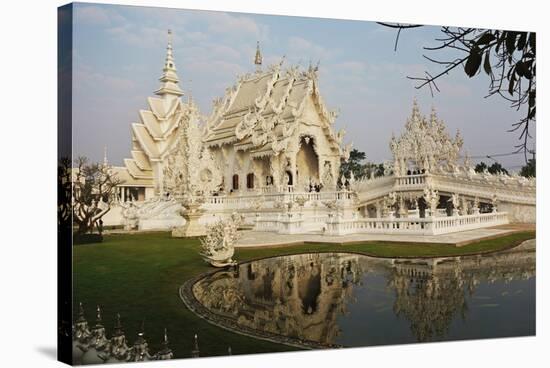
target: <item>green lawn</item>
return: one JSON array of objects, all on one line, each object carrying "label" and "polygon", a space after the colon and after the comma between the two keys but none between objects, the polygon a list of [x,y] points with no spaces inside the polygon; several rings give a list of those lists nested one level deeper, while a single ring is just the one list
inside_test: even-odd
[{"label": "green lawn", "polygon": [[[296,349],[235,334],[209,324],[188,311],[179,297],[179,288],[187,279],[211,269],[202,260],[198,253],[199,243],[198,239],[175,239],[167,232],[129,235],[106,235],[103,243],[74,246],[74,301],[83,303],[89,323],[93,326],[95,319],[95,307],[98,303],[103,308],[103,320],[110,336],[116,313],[120,313],[129,343],[133,343],[142,320],[145,320],[145,333],[153,353],[159,350],[164,327],[168,328],[169,341],[176,358],[189,357],[193,342],[193,334],[198,333],[201,356],[225,355],[230,345],[234,354],[287,351]],[[438,244],[404,244],[384,242],[374,242],[361,244],[339,245],[311,244],[263,249],[238,249],[234,258],[240,261],[256,258],[312,251],[348,251],[386,257],[405,256],[409,257],[430,256],[448,256],[501,250],[518,244],[527,239],[535,237],[535,231],[525,231],[494,239],[486,240],[460,247]]]}]

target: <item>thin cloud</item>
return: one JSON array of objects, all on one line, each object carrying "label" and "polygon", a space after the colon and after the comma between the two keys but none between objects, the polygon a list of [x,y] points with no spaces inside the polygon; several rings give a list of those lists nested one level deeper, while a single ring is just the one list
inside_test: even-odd
[{"label": "thin cloud", "polygon": [[104,26],[113,24],[118,23],[125,20],[125,18],[118,14],[112,7],[108,7],[87,5],[83,6],[82,5],[75,7],[74,15],[75,19],[75,24],[91,25],[98,26]]},{"label": "thin cloud", "polygon": [[288,48],[292,56],[293,55],[299,55],[303,58],[309,58],[315,61],[321,60],[321,62],[325,61],[334,55],[334,51],[324,47],[318,45],[301,37],[295,36],[291,36],[288,40]]}]

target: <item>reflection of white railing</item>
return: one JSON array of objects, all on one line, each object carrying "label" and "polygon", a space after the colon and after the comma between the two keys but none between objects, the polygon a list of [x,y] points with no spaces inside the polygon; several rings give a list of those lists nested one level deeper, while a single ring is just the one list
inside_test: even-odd
[{"label": "reflection of white railing", "polygon": [[328,218],[326,214],[316,215],[304,215],[300,213],[285,213],[281,214],[266,214],[256,217],[254,226],[254,230],[259,231],[264,231],[275,232],[285,234],[303,233],[312,232],[320,232],[325,226]]},{"label": "reflection of white railing", "polygon": [[495,213],[490,213],[461,216],[416,218],[374,218],[352,219],[337,219],[327,222],[326,227],[326,235],[342,235],[360,233],[406,234],[415,235],[435,235],[469,230],[508,223],[508,217],[506,212],[499,212]]}]

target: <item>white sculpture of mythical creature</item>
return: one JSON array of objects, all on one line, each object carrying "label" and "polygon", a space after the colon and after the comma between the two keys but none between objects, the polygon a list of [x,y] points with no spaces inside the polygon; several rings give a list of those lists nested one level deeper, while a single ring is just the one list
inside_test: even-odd
[{"label": "white sculpture of mythical creature", "polygon": [[234,252],[234,244],[239,237],[238,228],[242,221],[242,217],[236,213],[233,213],[229,219],[221,220],[214,224],[207,227],[207,235],[203,238],[200,239],[201,243],[201,254],[206,262],[210,263],[213,267],[224,267],[236,265],[237,262],[232,259]]},{"label": "white sculpture of mythical creature", "polygon": [[132,202],[121,202],[120,205],[123,209],[122,210],[122,214],[124,225],[125,230],[132,230],[137,228],[138,224],[138,207]]},{"label": "white sculpture of mythical creature", "polygon": [[492,212],[497,212],[497,209],[499,201],[497,195],[495,194],[494,193],[491,199],[492,207]]},{"label": "white sculpture of mythical creature", "polygon": [[395,192],[390,192],[384,199],[384,204],[386,213],[391,217],[395,215],[394,211],[393,211],[398,199],[397,193]]},{"label": "white sculpture of mythical creature", "polygon": [[397,193],[395,192],[390,192],[388,195],[388,202],[390,206],[392,206],[396,204],[398,198],[397,197]]},{"label": "white sculpture of mythical creature", "polygon": [[266,199],[262,196],[258,197],[252,202],[251,207],[253,209],[257,212],[263,207],[265,200]]},{"label": "white sculpture of mythical creature", "polygon": [[294,199],[294,200],[298,205],[301,211],[303,208],[308,201],[308,197],[304,195],[297,195]]},{"label": "white sculpture of mythical creature", "polygon": [[427,203],[429,204],[430,208],[430,214],[431,216],[435,216],[436,209],[439,202],[439,195],[438,191],[431,188],[424,188],[424,191],[423,196]]},{"label": "white sculpture of mythical creature", "polygon": [[205,198],[200,191],[194,190],[193,193],[194,194],[187,192],[181,197],[181,203],[185,210],[186,210],[193,213],[198,211],[200,207],[204,204],[206,200]]},{"label": "white sculpture of mythical creature", "polygon": [[389,162],[390,161],[386,161],[383,163],[384,175],[384,176],[388,176],[393,174],[394,172],[394,167],[393,163]]},{"label": "white sculpture of mythical creature", "polygon": [[458,209],[459,205],[459,195],[457,194],[452,194],[449,200],[452,204],[454,209]]},{"label": "white sculpture of mythical creature", "polygon": [[323,172],[321,180],[322,188],[326,190],[334,190],[335,188],[335,184],[331,165],[329,161],[325,162],[323,168]]}]

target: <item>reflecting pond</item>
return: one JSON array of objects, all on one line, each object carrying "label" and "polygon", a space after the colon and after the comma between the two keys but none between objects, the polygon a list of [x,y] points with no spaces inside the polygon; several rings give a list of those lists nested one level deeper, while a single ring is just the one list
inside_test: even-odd
[{"label": "reflecting pond", "polygon": [[276,257],[240,264],[235,270],[215,272],[199,280],[192,288],[196,300],[215,318],[217,323],[231,328],[242,329],[260,337],[283,337],[283,341],[300,343],[307,341],[323,346],[360,346],[531,335],[535,335],[535,250],[533,244],[490,255],[422,260],[382,259],[347,253],[317,253]]}]

